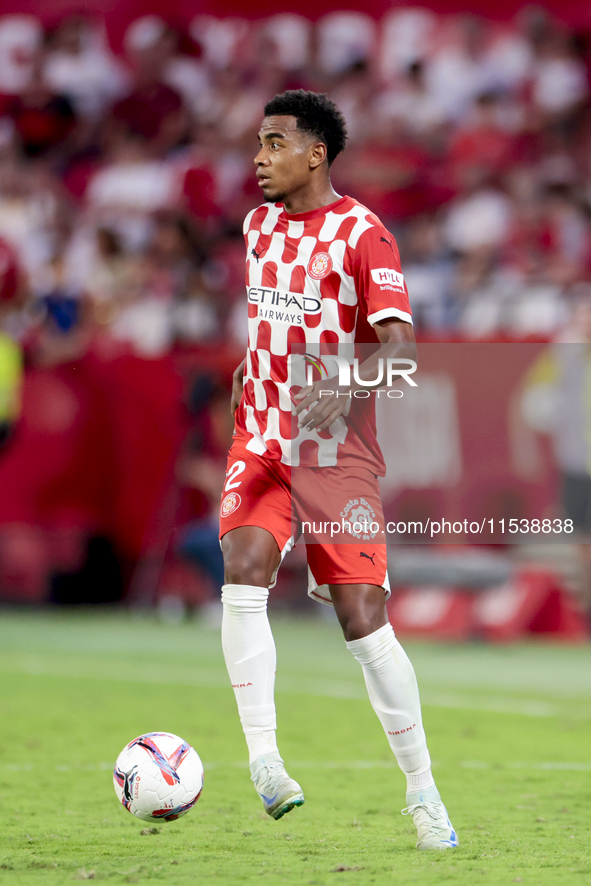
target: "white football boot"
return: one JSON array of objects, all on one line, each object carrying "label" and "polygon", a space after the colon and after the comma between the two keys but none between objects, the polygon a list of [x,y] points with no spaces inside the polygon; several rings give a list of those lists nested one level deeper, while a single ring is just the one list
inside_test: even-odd
[{"label": "white football boot", "polygon": [[289,777],[285,769],[283,761],[278,752],[274,751],[261,756],[250,765],[251,779],[263,803],[266,812],[275,819],[278,819],[295,807],[303,805],[304,797],[301,787],[297,782]]},{"label": "white football boot", "polygon": [[446,808],[442,802],[437,788],[433,786],[421,792],[407,793],[406,800],[408,805],[402,812],[403,816],[410,814],[417,829],[417,838],[416,848],[420,850],[442,850],[459,846],[459,839],[450,821]]}]

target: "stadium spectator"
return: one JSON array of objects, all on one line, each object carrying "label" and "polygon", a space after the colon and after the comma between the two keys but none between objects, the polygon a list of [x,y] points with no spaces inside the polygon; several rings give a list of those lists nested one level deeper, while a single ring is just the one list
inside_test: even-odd
[{"label": "stadium spectator", "polygon": [[43,75],[41,55],[33,65],[28,83],[22,91],[5,102],[4,114],[13,122],[20,146],[26,158],[35,159],[49,155],[60,148],[68,155],[68,148],[66,141],[76,126],[76,116],[71,103],[65,95],[53,92],[47,85]]},{"label": "stadium spectator", "polygon": [[467,187],[447,209],[443,226],[443,235],[450,248],[461,255],[480,249],[494,250],[502,247],[509,237],[512,214],[512,204],[503,192],[496,188],[478,185],[476,188]]},{"label": "stadium spectator", "polygon": [[321,71],[331,77],[339,77],[359,63],[368,62],[375,50],[376,34],[375,22],[366,14],[360,11],[334,11],[324,16],[319,22],[317,28],[318,53],[317,64]]},{"label": "stadium spectator", "polygon": [[440,104],[428,88],[425,77],[425,64],[421,61],[417,60],[412,62],[397,85],[389,88],[379,94],[375,103],[376,114],[383,115],[387,118],[393,118],[402,120],[408,132],[417,138],[439,128],[445,122],[445,115]]},{"label": "stadium spectator", "polygon": [[440,228],[435,217],[431,214],[416,217],[410,223],[403,241],[401,251],[407,285],[413,294],[414,326],[419,330],[442,331],[451,327],[455,318],[451,298],[453,278],[453,266],[449,252],[442,241]]},{"label": "stadium spectator", "polygon": [[484,177],[492,177],[499,176],[508,171],[515,159],[514,137],[501,125],[502,115],[498,94],[494,93],[483,93],[474,100],[472,117],[468,117],[465,125],[459,128],[450,143],[449,158],[454,181],[460,189],[463,183],[473,181],[475,176]]},{"label": "stadium spectator", "polygon": [[8,154],[0,164],[0,235],[15,248],[18,259],[32,278],[32,286],[36,285],[37,274],[42,274],[45,266],[52,256],[64,216],[60,181],[43,165],[29,164],[22,158]]},{"label": "stadium spectator", "polygon": [[124,241],[126,249],[137,251],[146,247],[150,234],[150,215],[157,210],[173,206],[177,193],[177,179],[173,165],[165,160],[154,158],[144,137],[124,130],[111,134],[110,147],[103,166],[91,177],[85,196],[90,218],[92,222],[115,229]]},{"label": "stadium spectator", "polygon": [[166,82],[167,69],[174,50],[174,33],[157,17],[147,16],[133,23],[126,34],[126,48],[133,74],[133,85],[128,95],[117,102],[111,111],[111,125],[116,132],[122,132],[145,141],[152,157],[162,157],[178,144],[187,127],[186,109],[181,94]]},{"label": "stadium spectator", "polygon": [[114,57],[106,43],[104,29],[101,25],[82,14],[74,13],[61,20],[47,36],[47,48],[43,68],[44,79],[50,89],[67,97],[79,117],[94,122],[98,122],[112,101],[126,91],[128,76],[121,62]]},{"label": "stadium spectator", "polygon": [[388,121],[384,120],[367,131],[366,138],[351,146],[350,156],[344,159],[339,171],[335,171],[335,180],[342,191],[347,187],[351,194],[362,203],[376,207],[375,211],[392,227],[424,210],[428,207],[429,193],[428,189],[429,181],[423,171],[428,165],[428,159],[422,146],[412,139],[399,120],[393,118]]},{"label": "stadium spectator", "polygon": [[565,121],[588,96],[588,86],[585,66],[577,55],[575,42],[560,31],[554,31],[538,49],[537,57],[534,63],[532,91],[532,96],[535,107],[541,111],[549,122]]},{"label": "stadium spectator", "polygon": [[5,15],[0,20],[0,94],[7,95],[16,95],[22,92],[28,86],[33,72],[33,68],[43,41],[43,29],[39,21],[31,15]]},{"label": "stadium spectator", "polygon": [[466,16],[445,21],[445,27],[440,48],[435,52],[427,69],[428,88],[448,120],[457,126],[469,113],[472,102],[475,97],[494,88],[494,82],[486,58],[488,36],[485,24],[482,20],[473,16]]}]

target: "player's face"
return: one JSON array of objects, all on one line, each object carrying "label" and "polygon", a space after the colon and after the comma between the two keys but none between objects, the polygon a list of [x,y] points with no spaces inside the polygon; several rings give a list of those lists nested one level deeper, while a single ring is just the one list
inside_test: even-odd
[{"label": "player's face", "polygon": [[309,184],[311,175],[310,158],[314,141],[309,135],[298,130],[296,118],[292,116],[270,116],[263,119],[259,135],[260,149],[255,158],[256,174],[265,200],[272,202],[284,202],[288,197]]}]

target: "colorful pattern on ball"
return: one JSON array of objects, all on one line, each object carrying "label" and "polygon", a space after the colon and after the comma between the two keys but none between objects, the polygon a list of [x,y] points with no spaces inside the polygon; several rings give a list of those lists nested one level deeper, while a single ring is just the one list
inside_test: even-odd
[{"label": "colorful pattern on ball", "polygon": [[138,745],[144,748],[147,752],[151,754],[156,764],[160,770],[167,784],[171,785],[179,782],[180,779],[176,770],[178,766],[190,749],[190,745],[184,742],[177,748],[170,760],[165,757],[153,740],[153,736],[161,735],[161,733],[155,733],[142,736],[134,740],[128,747],[132,747]]},{"label": "colorful pattern on ball", "polygon": [[137,771],[137,767],[134,767],[129,773],[122,772],[115,767],[114,774],[114,778],[116,782],[122,788],[123,794],[122,802],[125,807],[129,811],[131,805],[133,790],[133,785]]},{"label": "colorful pattern on ball", "polygon": [[201,793],[203,785],[203,766],[197,753],[186,741],[171,733],[154,732],[139,736],[127,745],[117,759],[113,776],[115,792],[123,806],[133,815],[145,821],[173,821],[185,814],[194,806]]},{"label": "colorful pattern on ball", "polygon": [[190,810],[195,804],[199,798],[198,794],[193,800],[188,803],[184,804],[173,809],[155,810],[152,814],[154,818],[163,819],[167,821],[176,820]]}]

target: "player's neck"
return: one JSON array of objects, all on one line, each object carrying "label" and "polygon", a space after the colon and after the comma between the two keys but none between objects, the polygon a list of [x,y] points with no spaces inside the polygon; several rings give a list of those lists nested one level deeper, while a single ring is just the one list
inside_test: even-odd
[{"label": "player's neck", "polygon": [[283,202],[285,210],[288,214],[300,214],[324,207],[338,201],[340,197],[333,188],[329,179],[320,185],[313,184],[303,189],[299,189],[288,195],[284,198]]}]

